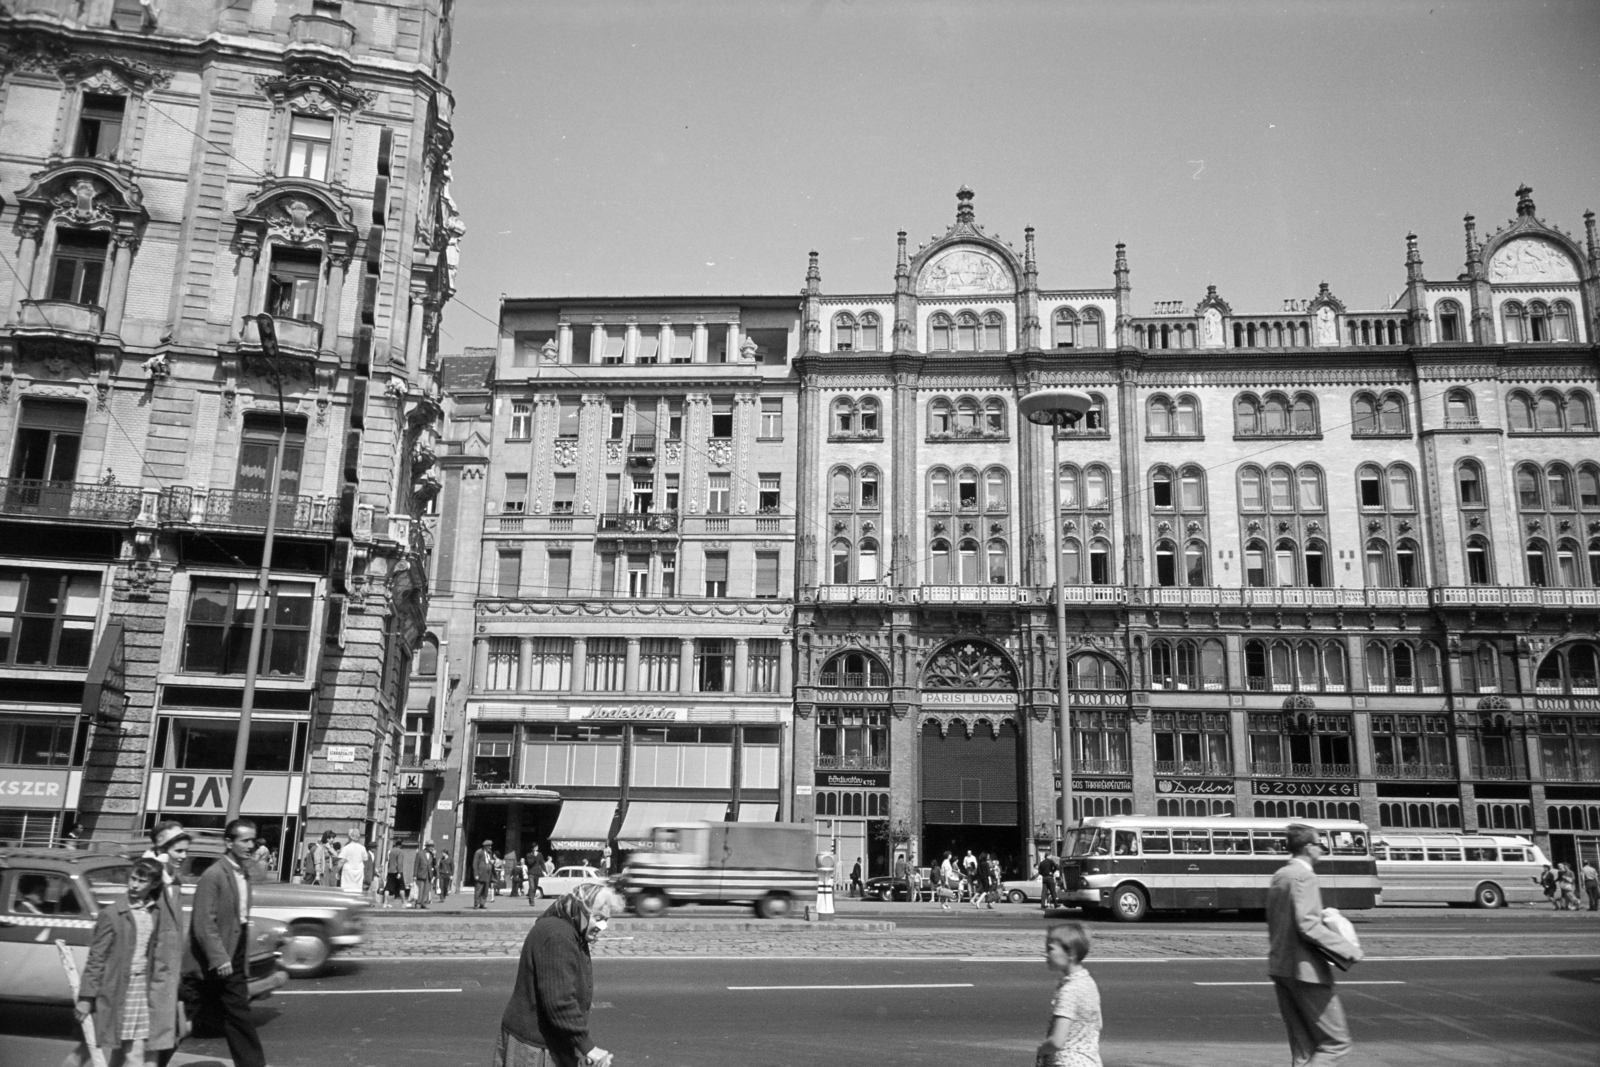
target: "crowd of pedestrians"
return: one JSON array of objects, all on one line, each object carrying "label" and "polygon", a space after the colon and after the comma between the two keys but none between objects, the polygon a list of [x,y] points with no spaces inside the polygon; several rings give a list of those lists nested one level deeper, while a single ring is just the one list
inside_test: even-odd
[{"label": "crowd of pedestrians", "polygon": [[1565,861],[1552,865],[1546,864],[1542,872],[1533,879],[1542,889],[1546,898],[1556,910],[1581,910],[1582,906],[1579,896],[1579,883],[1587,899],[1590,911],[1600,910],[1600,872],[1596,868],[1594,860],[1587,859],[1582,862],[1581,869],[1576,871]]}]

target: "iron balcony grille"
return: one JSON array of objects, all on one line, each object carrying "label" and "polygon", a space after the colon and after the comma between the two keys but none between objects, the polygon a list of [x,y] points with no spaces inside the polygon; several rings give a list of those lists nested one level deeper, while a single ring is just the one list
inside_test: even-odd
[{"label": "iron balcony grille", "polygon": [[5,514],[119,523],[130,523],[137,517],[140,507],[141,490],[136,487],[12,478],[0,480],[0,512]]}]

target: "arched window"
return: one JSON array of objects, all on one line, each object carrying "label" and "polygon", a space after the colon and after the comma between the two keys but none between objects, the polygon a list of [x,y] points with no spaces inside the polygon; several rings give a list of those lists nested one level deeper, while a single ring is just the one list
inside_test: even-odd
[{"label": "arched window", "polygon": [[954,329],[952,321],[947,314],[940,312],[929,317],[929,352],[953,351],[954,335]]},{"label": "arched window", "polygon": [[1164,539],[1157,542],[1155,547],[1156,581],[1158,586],[1167,587],[1176,586],[1177,580],[1176,545],[1170,540]]},{"label": "arched window", "polygon": [[1081,507],[1081,500],[1080,485],[1081,477],[1077,468],[1063,463],[1060,469],[1059,488],[1059,504],[1062,510],[1074,510]]},{"label": "arched window", "polygon": [[419,676],[435,676],[438,670],[439,646],[438,641],[432,634],[424,636],[415,661],[414,673]]},{"label": "arched window", "polygon": [[879,421],[880,409],[879,401],[872,397],[865,397],[860,401],[857,411],[859,422],[859,432],[861,436],[870,437],[880,437],[880,425]]},{"label": "arched window", "polygon": [[1264,642],[1252,639],[1244,642],[1244,661],[1246,690],[1260,692],[1267,690],[1267,661],[1266,646]]},{"label": "arched window", "polygon": [[856,345],[856,319],[847,312],[840,312],[833,317],[834,350],[842,352],[854,350]]},{"label": "arched window", "polygon": [[1207,574],[1207,566],[1208,554],[1204,543],[1197,540],[1190,540],[1184,546],[1184,575],[1186,584],[1192,587],[1202,587],[1208,585]]},{"label": "arched window", "polygon": [[1475,426],[1476,418],[1475,401],[1469,389],[1456,388],[1448,391],[1445,398],[1446,418],[1446,428]]},{"label": "arched window", "polygon": [[1008,580],[1008,556],[1005,542],[999,539],[991,539],[986,543],[988,580],[990,584],[1005,584]]},{"label": "arched window", "polygon": [[1543,431],[1558,431],[1562,429],[1562,398],[1555,390],[1543,390],[1538,394],[1535,412],[1537,430]]},{"label": "arched window", "polygon": [[947,436],[953,431],[953,407],[947,399],[937,398],[929,404],[929,434],[935,436]]},{"label": "arched window", "polygon": [[1089,508],[1104,508],[1109,506],[1109,471],[1103,465],[1095,464],[1087,468],[1085,480],[1085,506]]},{"label": "arched window", "polygon": [[1549,306],[1542,301],[1535,300],[1528,305],[1528,340],[1535,342],[1546,342],[1550,340],[1549,317]]},{"label": "arched window", "polygon": [[981,323],[980,350],[985,351],[996,352],[1005,350],[1004,337],[1004,319],[1000,312],[994,311],[984,313]]},{"label": "arched window", "polygon": [[979,432],[979,405],[975,398],[965,397],[958,400],[956,407],[956,428],[958,435],[967,436],[976,436]]},{"label": "arched window", "polygon": [[1566,694],[1576,696],[1590,696],[1600,694],[1600,647],[1590,642],[1575,642],[1554,649],[1541,661],[1536,677],[1536,692],[1540,694]]},{"label": "arched window", "polygon": [[1461,305],[1456,300],[1440,300],[1435,306],[1435,315],[1438,332],[1438,340],[1442,342],[1455,342],[1463,339],[1463,321]]},{"label": "arched window", "polygon": [[960,584],[967,585],[973,585],[980,584],[981,580],[979,569],[979,550],[978,543],[971,539],[965,539],[958,543],[958,550],[960,569]]},{"label": "arched window", "polygon": [[1573,390],[1567,395],[1566,412],[1567,430],[1582,432],[1592,432],[1594,428],[1593,408],[1589,394],[1582,390]]},{"label": "arched window", "polygon": [[1102,347],[1103,317],[1099,309],[1091,307],[1083,310],[1079,330],[1079,347],[1090,348]]},{"label": "arched window", "polygon": [[951,509],[950,488],[950,474],[948,470],[939,466],[929,471],[929,510],[933,512],[947,512]]},{"label": "arched window", "polygon": [[1360,435],[1376,433],[1378,426],[1377,416],[1378,404],[1377,400],[1371,393],[1357,393],[1353,400],[1353,434]]},{"label": "arched window", "polygon": [[1268,394],[1263,400],[1261,410],[1260,432],[1264,434],[1283,434],[1288,432],[1290,427],[1290,402],[1283,394]]},{"label": "arched window", "polygon": [[1401,463],[1390,464],[1387,473],[1387,495],[1386,504],[1389,511],[1410,511],[1416,508],[1413,477],[1410,467]]},{"label": "arched window", "polygon": [[1263,476],[1260,468],[1253,466],[1245,466],[1240,469],[1239,479],[1240,489],[1240,510],[1251,511],[1264,511],[1265,505],[1263,490]]},{"label": "arched window", "polygon": [[956,479],[957,489],[957,506],[963,510],[973,510],[979,507],[978,477],[976,471],[972,468],[962,468],[957,473]]},{"label": "arched window", "polygon": [[1267,585],[1266,562],[1266,544],[1259,540],[1252,540],[1246,543],[1244,551],[1245,578],[1247,587],[1263,588]]},{"label": "arched window", "polygon": [[1294,666],[1291,646],[1286,641],[1275,641],[1269,647],[1269,668],[1270,688],[1274,691],[1290,691],[1294,684]]},{"label": "arched window", "polygon": [[1319,540],[1313,539],[1307,542],[1305,550],[1305,584],[1310,587],[1325,588],[1329,585],[1325,544]]},{"label": "arched window", "polygon": [[1111,583],[1110,544],[1103,538],[1095,538],[1090,542],[1089,557],[1089,569],[1090,585],[1107,585]]},{"label": "arched window", "polygon": [[1526,340],[1525,313],[1523,305],[1515,301],[1508,301],[1502,305],[1502,319],[1504,343],[1520,343]]},{"label": "arched window", "polygon": [[1079,542],[1073,538],[1067,538],[1062,547],[1062,580],[1064,585],[1083,585],[1082,552]]},{"label": "arched window", "polygon": [[1323,643],[1323,665],[1326,677],[1324,688],[1330,692],[1344,692],[1347,687],[1346,655],[1344,646],[1341,642],[1330,640]]},{"label": "arched window", "polygon": [[1296,473],[1298,492],[1298,506],[1301,511],[1321,511],[1325,509],[1322,474],[1318,467],[1308,464],[1298,467]]},{"label": "arched window", "polygon": [[1295,396],[1292,404],[1291,419],[1292,432],[1298,434],[1315,434],[1320,430],[1315,399],[1310,393],[1300,393]]},{"label": "arched window", "polygon": [[1545,473],[1549,507],[1556,510],[1572,510],[1573,503],[1570,471],[1561,464],[1552,464],[1547,468]]},{"label": "arched window", "polygon": [[1167,397],[1161,396],[1151,397],[1148,403],[1147,422],[1147,432],[1150,436],[1161,437],[1170,436],[1172,432],[1172,419],[1171,402]]},{"label": "arched window", "polygon": [[1577,469],[1577,487],[1579,507],[1586,511],[1600,510],[1600,467],[1588,462]]},{"label": "arched window", "polygon": [[1174,496],[1171,469],[1164,467],[1158,467],[1152,472],[1151,487],[1151,504],[1152,508],[1164,510],[1174,507]]},{"label": "arched window", "polygon": [[1124,674],[1119,665],[1108,659],[1095,655],[1085,654],[1074,657],[1071,661],[1071,679],[1073,687],[1085,691],[1119,690],[1125,688]]},{"label": "arched window", "polygon": [[1296,563],[1296,545],[1291,539],[1279,538],[1274,547],[1274,567],[1276,584],[1280,586],[1294,586],[1299,584]]},{"label": "arched window", "polygon": [[1178,397],[1175,403],[1173,414],[1173,433],[1178,436],[1199,436],[1200,432],[1199,404],[1195,397],[1186,394]]},{"label": "arched window", "polygon": [[1382,508],[1384,503],[1383,492],[1383,474],[1379,467],[1369,464],[1363,464],[1357,471],[1358,487],[1358,500],[1361,508]]},{"label": "arched window", "polygon": [[983,406],[983,429],[986,435],[993,436],[1003,436],[1006,431],[1006,409],[1004,401],[996,397],[987,399]]},{"label": "arched window", "polygon": [[1385,588],[1392,585],[1388,543],[1379,538],[1368,539],[1365,550],[1366,582],[1369,587]]},{"label": "arched window", "polygon": [[1499,691],[1498,678],[1498,657],[1492,644],[1485,642],[1473,648],[1463,648],[1460,659],[1464,690],[1470,693],[1494,693]]},{"label": "arched window", "polygon": [[1372,691],[1386,691],[1391,687],[1390,663],[1385,646],[1380,641],[1370,641],[1366,643],[1365,655],[1367,688]]},{"label": "arched window", "polygon": [[1531,463],[1517,466],[1515,476],[1519,506],[1523,510],[1542,510],[1543,501],[1539,468]]},{"label": "arched window", "polygon": [[1458,504],[1462,506],[1480,507],[1484,505],[1484,495],[1481,466],[1474,460],[1461,460],[1457,466]]},{"label": "arched window", "polygon": [[1275,465],[1268,470],[1268,482],[1271,508],[1275,511],[1289,511],[1294,509],[1294,477],[1289,467],[1281,465]]},{"label": "arched window", "polygon": [[852,436],[855,431],[855,408],[851,400],[846,397],[840,397],[833,402],[832,409],[832,431],[837,436]]},{"label": "arched window", "polygon": [[850,469],[845,467],[838,467],[833,470],[830,478],[831,490],[831,507],[836,510],[846,510],[851,508],[853,496],[852,487],[852,475]]},{"label": "arched window", "polygon": [[1203,469],[1197,466],[1191,465],[1182,468],[1180,472],[1180,485],[1179,502],[1181,510],[1190,513],[1202,512],[1206,507],[1205,490],[1205,475]]},{"label": "arched window", "polygon": [[1525,561],[1528,584],[1532,586],[1541,587],[1549,585],[1549,569],[1548,546],[1542,539],[1534,538],[1527,543],[1525,550]]},{"label": "arched window", "polygon": [[850,580],[850,543],[844,539],[836,539],[832,542],[830,552],[832,583],[837,584],[848,584]]},{"label": "arched window", "polygon": [[1467,573],[1469,584],[1476,586],[1493,585],[1490,547],[1487,539],[1480,535],[1473,535],[1467,540],[1466,553]]},{"label": "arched window", "polygon": [[930,546],[930,584],[937,585],[951,585],[950,547],[948,541],[941,538],[933,540]]},{"label": "arched window", "polygon": [[1053,320],[1053,331],[1052,344],[1054,348],[1070,348],[1075,346],[1078,323],[1078,316],[1071,308],[1061,308],[1056,311]]},{"label": "arched window", "polygon": [[1379,412],[1379,432],[1398,434],[1407,432],[1407,424],[1404,399],[1400,393],[1388,392],[1381,398]]},{"label": "arched window", "polygon": [[1573,587],[1583,584],[1579,577],[1579,559],[1580,555],[1578,543],[1570,539],[1562,539],[1556,545],[1556,574],[1557,584],[1564,587]]},{"label": "arched window", "polygon": [[976,314],[969,312],[961,312],[955,317],[955,351],[970,352],[978,350],[979,330],[979,320]]},{"label": "arched window", "polygon": [[984,477],[984,510],[991,512],[1004,512],[1008,510],[1008,498],[1006,474],[1004,468],[993,466],[985,470]]},{"label": "arched window", "polygon": [[1525,392],[1519,390],[1511,393],[1507,400],[1509,430],[1516,432],[1530,432],[1533,428],[1533,407],[1531,397]]},{"label": "arched window", "polygon": [[1567,301],[1557,301],[1552,306],[1550,317],[1550,333],[1549,340],[1557,342],[1566,342],[1574,340],[1573,322],[1574,318],[1572,307]]},{"label": "arched window", "polygon": [[857,476],[859,507],[865,510],[878,510],[881,506],[880,492],[879,485],[880,477],[878,469],[872,466],[866,466],[859,470]]},{"label": "arched window", "polygon": [[881,320],[877,314],[869,311],[864,313],[860,316],[857,336],[860,349],[866,351],[878,351],[881,347]]},{"label": "arched window", "polygon": [[882,663],[874,656],[857,652],[837,654],[822,666],[819,685],[824,688],[854,688],[869,687],[880,688],[889,686],[888,674]]},{"label": "arched window", "polygon": [[1402,539],[1397,542],[1395,556],[1397,584],[1402,588],[1416,588],[1421,584],[1420,577],[1419,551],[1416,543],[1409,539]]},{"label": "arched window", "polygon": [[859,545],[857,555],[857,581],[864,583],[871,583],[879,580],[878,557],[878,547],[877,542],[871,539],[865,539]]}]

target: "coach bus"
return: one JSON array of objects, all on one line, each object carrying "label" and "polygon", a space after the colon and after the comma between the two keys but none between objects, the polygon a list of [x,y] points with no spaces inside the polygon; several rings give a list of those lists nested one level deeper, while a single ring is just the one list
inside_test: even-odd
[{"label": "coach bus", "polygon": [[1545,898],[1537,880],[1548,862],[1541,850],[1526,838],[1488,835],[1391,833],[1386,831],[1372,835],[1372,850],[1383,887],[1385,904],[1410,903],[1444,903],[1454,906],[1474,905],[1491,910],[1509,903],[1541,903]]},{"label": "coach bus", "polygon": [[1302,820],[1219,817],[1108,816],[1087,818],[1069,837],[1062,863],[1066,897],[1092,913],[1106,913],[1123,922],[1141,922],[1152,910],[1263,910],[1272,873],[1289,860],[1284,833],[1293,822],[1312,826],[1322,841],[1325,857],[1317,866],[1324,905],[1347,910],[1369,909],[1380,903],[1380,884],[1366,826],[1358,821],[1306,819]]}]

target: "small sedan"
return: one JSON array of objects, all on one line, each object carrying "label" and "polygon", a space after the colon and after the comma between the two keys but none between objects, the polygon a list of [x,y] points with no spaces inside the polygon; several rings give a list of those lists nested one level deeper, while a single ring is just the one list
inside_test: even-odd
[{"label": "small sedan", "polygon": [[863,887],[863,899],[868,900],[905,902],[911,899],[908,881],[888,876],[881,876],[866,880]]},{"label": "small sedan", "polygon": [[556,869],[552,875],[541,878],[539,885],[539,895],[544,898],[552,898],[562,896],[585,882],[594,881],[603,882],[607,881],[607,876],[599,870],[588,866],[564,866]]},{"label": "small sedan", "polygon": [[1025,880],[1015,879],[1002,881],[1002,899],[1008,902],[1017,904],[1026,903],[1036,903],[1042,901],[1042,879],[1036,875],[1032,878]]}]

